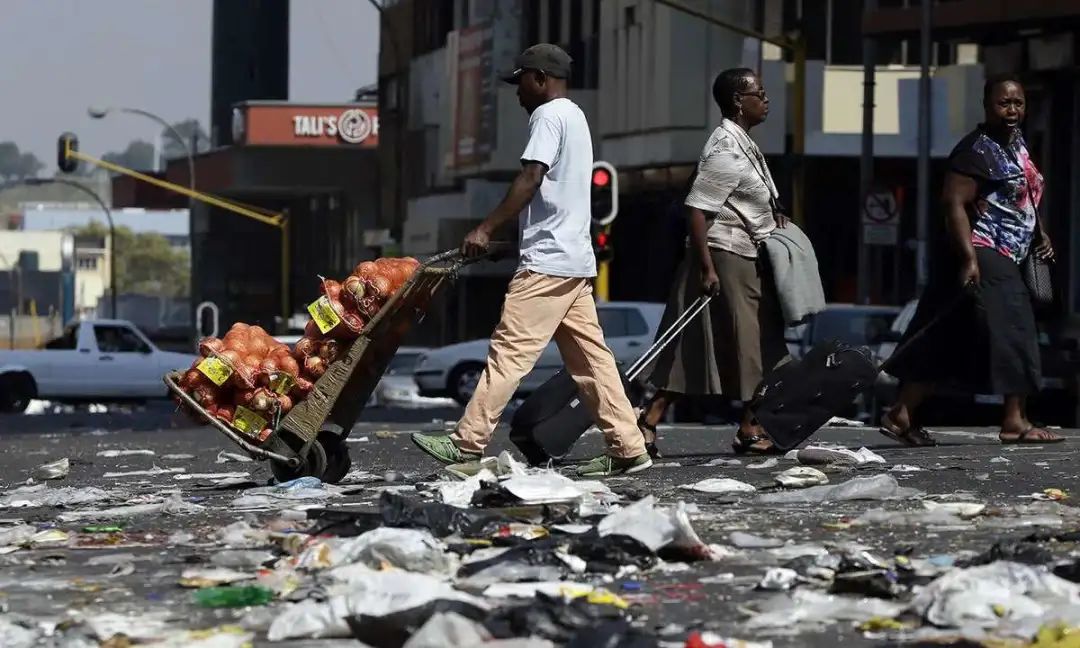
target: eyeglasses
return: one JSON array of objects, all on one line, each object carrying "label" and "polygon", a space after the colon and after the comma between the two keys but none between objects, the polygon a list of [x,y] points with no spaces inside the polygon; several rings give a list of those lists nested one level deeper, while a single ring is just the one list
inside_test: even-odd
[{"label": "eyeglasses", "polygon": [[767,93],[763,88],[755,92],[737,92],[738,95],[743,96],[753,96],[763,101],[767,99]]}]

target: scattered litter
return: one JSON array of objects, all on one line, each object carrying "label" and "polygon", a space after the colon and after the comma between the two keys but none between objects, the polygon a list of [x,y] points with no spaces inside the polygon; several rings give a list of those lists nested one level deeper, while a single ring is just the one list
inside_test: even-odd
[{"label": "scattered litter", "polygon": [[1012,562],[998,561],[991,564],[949,571],[918,592],[908,608],[935,626],[946,628],[974,627],[989,628],[1000,626],[1005,630],[1027,619],[1038,621],[1051,612],[1080,604],[1080,586],[1060,578],[1040,568]]},{"label": "scattered litter", "polygon": [[753,470],[763,470],[773,468],[779,464],[779,459],[772,457],[756,464],[750,464],[746,466],[746,469]]},{"label": "scattered litter", "polygon": [[922,493],[916,489],[900,486],[893,476],[886,474],[880,474],[870,477],[857,477],[839,484],[824,486],[814,486],[803,490],[761,494],[757,498],[757,502],[782,504],[801,503],[816,503],[832,501],[871,500],[892,500],[914,498]]},{"label": "scattered litter", "polygon": [[169,515],[187,515],[201,512],[206,510],[205,506],[183,500],[178,493],[173,493],[170,497],[159,503],[122,506],[98,510],[85,510],[66,512],[57,515],[58,519],[64,522],[71,522],[92,519],[115,519],[146,515],[162,514]]},{"label": "scattered litter", "polygon": [[944,511],[957,516],[963,519],[968,519],[976,517],[982,514],[986,508],[986,504],[981,503],[959,502],[949,502],[943,503],[930,500],[923,500],[923,507],[930,511]]},{"label": "scattered litter", "polygon": [[775,538],[769,538],[755,535],[743,532],[736,531],[731,533],[728,538],[729,542],[734,546],[740,548],[751,548],[755,549],[766,548],[774,548],[783,546],[785,541]]},{"label": "scattered litter", "polygon": [[110,492],[94,487],[85,487],[81,488],[73,487],[49,488],[44,484],[35,484],[17,488],[9,491],[0,498],[0,508],[27,508],[65,506],[75,506],[97,502],[108,499],[113,496]]},{"label": "scattered litter", "polygon": [[751,493],[757,490],[753,485],[737,480],[729,478],[710,478],[690,484],[684,484],[679,486],[681,489],[713,494],[734,493]]},{"label": "scattered litter", "polygon": [[782,486],[789,488],[805,488],[810,486],[826,484],[830,481],[826,474],[812,467],[801,466],[788,469],[779,474],[774,477],[775,481]]},{"label": "scattered litter", "polygon": [[799,577],[798,573],[792,569],[782,568],[770,568],[766,573],[756,587],[761,590],[778,591],[785,591],[794,587]]},{"label": "scattered litter", "polygon": [[183,570],[179,582],[180,586],[188,588],[204,588],[230,584],[255,579],[256,575],[252,573],[246,573],[223,567],[214,567],[212,568],[195,568]]},{"label": "scattered litter", "polygon": [[1011,460],[1003,456],[999,456],[990,459],[988,463],[1011,463]]},{"label": "scattered litter", "polygon": [[37,467],[32,472],[33,479],[44,480],[54,480],[63,479],[67,477],[70,471],[70,462],[68,458],[64,458],[50,463],[43,464]]},{"label": "scattered litter", "polygon": [[773,644],[771,641],[757,642],[759,641],[746,641],[738,639],[729,638],[710,632],[701,633],[693,632],[688,638],[684,648],[772,648]]},{"label": "scattered litter", "polygon": [[737,466],[743,463],[737,459],[728,459],[721,457],[710,460],[702,465],[706,467],[727,466]]},{"label": "scattered litter", "polygon": [[245,480],[251,475],[247,472],[230,472],[228,473],[186,473],[173,475],[175,480],[186,481],[198,480],[203,481],[232,480],[238,479]]},{"label": "scattered litter", "polygon": [[370,441],[370,437],[366,436],[360,437],[347,437],[346,440],[347,443],[367,443]]},{"label": "scattered litter", "polygon": [[258,509],[285,508],[300,503],[327,499],[333,497],[340,497],[340,488],[326,484],[316,477],[303,477],[301,478],[271,486],[254,488],[243,492],[240,496],[232,501],[232,507],[238,509]]},{"label": "scattered litter", "polygon": [[151,456],[155,456],[155,451],[150,449],[124,449],[122,450],[112,449],[97,452],[97,457],[112,458],[130,456],[141,456],[139,455]]},{"label": "scattered litter", "polygon": [[896,464],[890,468],[890,472],[905,473],[920,472],[925,470],[918,466],[905,464]]},{"label": "scattered litter", "polygon": [[104,478],[116,478],[125,477],[148,476],[155,476],[165,474],[183,473],[187,469],[178,467],[170,468],[162,468],[155,466],[153,468],[145,470],[140,470],[124,472],[108,472],[101,476]]},{"label": "scattered litter", "polygon": [[202,607],[215,608],[233,608],[265,605],[273,600],[273,591],[261,586],[233,586],[229,587],[209,587],[196,591],[193,596],[195,602]]},{"label": "scattered litter", "polygon": [[254,461],[253,459],[246,455],[238,453],[223,450],[218,453],[215,462],[217,464],[222,464],[231,462],[246,463],[250,463]]},{"label": "scattered litter", "polygon": [[821,445],[813,445],[800,449],[790,451],[787,456],[796,460],[800,463],[806,465],[824,465],[838,463],[852,464],[856,465],[879,464],[883,465],[887,463],[883,457],[864,447],[854,451],[843,446]]},{"label": "scattered litter", "polygon": [[167,460],[188,460],[195,459],[195,455],[183,453],[179,453],[177,454],[170,454],[162,455],[160,459]]}]

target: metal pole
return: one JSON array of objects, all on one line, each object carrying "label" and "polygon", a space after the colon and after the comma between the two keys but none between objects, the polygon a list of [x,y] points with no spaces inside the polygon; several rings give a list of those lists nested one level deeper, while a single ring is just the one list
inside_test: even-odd
[{"label": "metal pole", "polygon": [[[869,260],[865,237],[865,227],[863,223],[863,215],[874,182],[874,103],[876,60],[876,40],[870,36],[864,36],[862,44],[863,74],[864,72],[862,139],[860,166],[860,182],[859,203],[856,220],[858,241],[857,258],[857,302],[863,304],[869,303]],[[874,11],[877,7],[877,0],[864,0],[864,11]]]},{"label": "metal pole", "polygon": [[929,176],[931,124],[931,85],[929,73],[932,40],[931,39],[933,4],[932,0],[924,0],[921,5],[919,98],[918,123],[917,203],[917,230],[916,267],[917,287],[920,291],[927,284],[928,272],[927,244],[929,227]]},{"label": "metal pole", "polygon": [[60,184],[72,187],[90,196],[99,206],[105,214],[108,223],[110,244],[109,242],[110,289],[111,317],[115,319],[117,315],[116,268],[116,249],[115,228],[110,209],[99,195],[94,191],[82,184],[62,178],[34,178],[25,180],[27,185],[36,186],[51,184]]}]

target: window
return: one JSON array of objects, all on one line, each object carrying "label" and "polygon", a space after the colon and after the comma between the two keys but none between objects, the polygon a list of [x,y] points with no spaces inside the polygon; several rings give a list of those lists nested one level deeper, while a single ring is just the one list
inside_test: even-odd
[{"label": "window", "polygon": [[127,326],[97,325],[94,328],[96,341],[101,352],[110,353],[147,353],[151,350],[146,343]]},{"label": "window", "polygon": [[417,353],[398,353],[391,359],[386,372],[387,375],[408,375],[413,373],[421,354]]},{"label": "window", "polygon": [[858,346],[872,345],[880,342],[881,336],[889,330],[897,313],[885,311],[873,312],[844,309],[846,310],[828,310],[816,316],[813,323],[813,343],[815,344],[828,340],[835,339],[843,343]]},{"label": "window", "polygon": [[49,350],[73,350],[77,348],[77,332],[78,330],[76,326],[69,326],[64,331],[61,337],[56,338],[45,344],[45,348]]},{"label": "window", "polygon": [[599,322],[604,334],[605,338],[622,337],[627,336],[627,310],[620,308],[602,308],[598,309]]},{"label": "window", "polygon": [[78,258],[78,269],[83,270],[96,270],[98,266],[98,261],[97,257],[92,257],[84,256]]}]

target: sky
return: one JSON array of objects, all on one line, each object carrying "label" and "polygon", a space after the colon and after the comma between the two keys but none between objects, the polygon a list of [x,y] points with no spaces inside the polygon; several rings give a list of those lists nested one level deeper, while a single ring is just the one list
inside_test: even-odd
[{"label": "sky", "polygon": [[[116,113],[98,121],[87,116],[89,106],[124,106],[148,110],[173,123],[194,116],[209,131],[212,0],[1,0],[4,12],[0,25],[0,59],[3,63],[0,141],[14,140],[22,150],[33,151],[46,165],[46,176],[55,170],[56,137],[67,129],[79,135],[81,151],[97,156],[124,149],[133,138],[154,142],[160,128],[147,118]],[[378,41],[378,13],[367,0],[292,0],[290,15],[290,100],[304,102],[343,102],[351,100],[357,87],[375,82]]]}]

